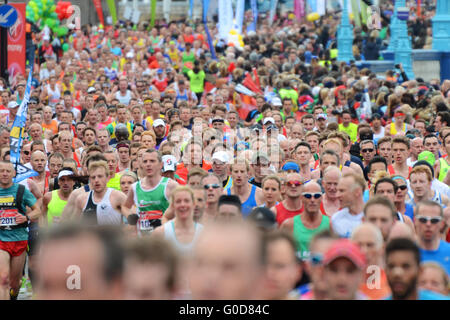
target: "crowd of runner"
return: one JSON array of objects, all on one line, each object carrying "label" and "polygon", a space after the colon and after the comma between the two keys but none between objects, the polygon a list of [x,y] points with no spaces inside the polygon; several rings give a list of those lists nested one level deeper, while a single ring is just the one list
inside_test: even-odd
[{"label": "crowd of runner", "polygon": [[69,50],[61,50],[61,40],[45,31],[29,30],[37,51],[29,50],[28,63],[35,64],[20,163],[36,171],[38,175],[13,184],[16,171],[10,160],[10,132],[27,86],[26,76],[19,76],[14,83],[1,80],[0,140],[0,299],[16,299],[25,282],[31,280],[33,298],[42,299],[443,299],[449,298],[450,248],[449,170],[450,138],[450,81],[408,79],[402,69],[388,70],[383,80],[367,69],[358,69],[353,62],[336,62],[335,18],[317,24],[292,22],[271,27],[261,20],[257,31],[244,35],[244,47],[218,42],[214,50],[218,60],[213,59],[202,24],[172,23],[148,31],[125,24],[114,26],[86,26],[65,38]]}]

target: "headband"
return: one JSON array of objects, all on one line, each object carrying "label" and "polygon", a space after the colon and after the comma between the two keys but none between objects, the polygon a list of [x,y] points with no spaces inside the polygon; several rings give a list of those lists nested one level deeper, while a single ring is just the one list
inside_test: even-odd
[{"label": "headband", "polygon": [[401,180],[405,182],[406,185],[407,183],[407,182],[405,178],[401,176],[395,176],[391,178],[394,180]]},{"label": "headband", "polygon": [[129,149],[129,145],[124,143],[120,143],[122,144],[118,144],[116,147],[116,149],[118,149],[124,147]]}]

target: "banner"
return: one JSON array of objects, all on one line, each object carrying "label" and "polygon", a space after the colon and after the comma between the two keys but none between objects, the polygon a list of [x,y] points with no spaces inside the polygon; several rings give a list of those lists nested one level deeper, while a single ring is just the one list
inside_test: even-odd
[{"label": "banner", "polygon": [[223,40],[227,41],[228,37],[228,34],[231,29],[233,21],[232,2],[229,0],[218,0],[218,8],[219,22],[218,20],[219,26],[218,25],[219,33],[219,39],[223,39]]},{"label": "banner", "polygon": [[27,120],[28,102],[30,97],[31,89],[32,74],[33,70],[33,66],[31,63],[31,69],[29,73],[25,92],[24,97],[20,105],[11,130],[10,137],[10,162],[14,164],[16,171],[16,176],[13,181],[17,183],[25,179],[38,175],[37,172],[20,164],[20,159],[21,149],[23,142],[23,131]]},{"label": "banner", "polygon": [[300,7],[300,0],[294,0],[294,14],[297,20],[300,20],[301,19],[300,10],[301,10]]},{"label": "banner", "polygon": [[270,6],[269,21],[269,25],[272,25],[274,18],[276,10],[277,4],[278,4],[278,0],[270,0]]},{"label": "banner", "polygon": [[361,15],[362,24],[366,25],[367,23],[367,12],[368,6],[362,1],[360,1]]},{"label": "banner", "polygon": [[[8,28],[7,35],[7,39],[8,43],[7,46],[8,58],[7,65],[9,76],[9,82],[12,86],[16,86],[16,79],[18,75],[25,75],[26,55],[26,3],[11,3],[9,4],[17,10],[18,14],[17,20],[14,25]],[[33,60],[28,63],[32,64]]]},{"label": "banner", "polygon": [[244,18],[245,0],[237,0],[236,8],[236,12],[234,16],[234,20],[235,22],[234,29],[238,32],[236,33],[241,34],[243,25]]},{"label": "banner", "polygon": [[316,2],[316,6],[317,10],[316,12],[321,16],[325,15],[326,11],[326,5],[325,0],[318,0]]},{"label": "banner", "polygon": [[256,32],[257,21],[258,17],[258,9],[257,0],[251,0],[251,8],[253,17],[253,21],[252,22],[248,28],[247,32],[252,31]]},{"label": "banner", "polygon": [[97,14],[100,22],[103,26],[105,25],[104,22],[103,10],[102,7],[101,0],[93,0],[95,8],[96,8]]},{"label": "banner", "polygon": [[150,21],[151,28],[153,28],[155,24],[156,12],[156,0],[151,0],[151,23]]},{"label": "banner", "polygon": [[194,0],[189,0],[189,7],[188,14],[189,20],[193,20],[192,19],[193,12]]},{"label": "banner", "polygon": [[355,24],[356,27],[361,27],[360,13],[359,10],[359,1],[357,0],[351,0],[351,4],[352,8],[353,17]]},{"label": "banner", "polygon": [[170,14],[171,8],[170,10],[171,4],[171,0],[163,0],[163,14],[164,18],[168,23],[170,20]]},{"label": "banner", "polygon": [[115,0],[106,0],[108,5],[109,10],[111,15],[113,24],[116,24],[117,20],[117,13],[115,4]]},{"label": "banner", "polygon": [[203,20],[206,36],[207,34],[207,39],[209,48],[211,52],[211,57],[213,60],[217,60],[217,59],[213,42],[207,24],[207,17],[210,1],[211,0],[203,0]]},{"label": "banner", "polygon": [[313,12],[317,12],[317,1],[315,0],[308,0],[308,5],[312,13]]}]

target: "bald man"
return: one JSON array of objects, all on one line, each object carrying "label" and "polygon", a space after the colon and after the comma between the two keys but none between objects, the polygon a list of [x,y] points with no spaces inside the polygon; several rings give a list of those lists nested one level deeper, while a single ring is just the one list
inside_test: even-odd
[{"label": "bald man", "polygon": [[418,155],[424,150],[423,142],[423,138],[419,137],[416,137],[410,141],[410,156],[407,160],[407,165],[411,167],[416,163],[418,159]]},{"label": "bald man", "polygon": [[39,175],[35,177],[29,178],[30,180],[34,181],[37,185],[41,194],[41,196],[46,192],[48,191],[48,178],[46,174],[47,157],[46,154],[41,151],[37,151],[33,152],[31,156],[30,162],[32,169],[38,173]]},{"label": "bald man", "polygon": [[194,248],[188,276],[193,299],[208,300],[237,300],[260,299],[265,281],[265,269],[266,265],[263,242],[257,229],[247,223],[237,222],[218,223],[212,222],[200,235]]},{"label": "bald man", "polygon": [[331,217],[335,213],[340,210],[340,202],[337,196],[337,186],[342,175],[342,174],[339,168],[335,166],[330,166],[325,169],[324,174],[322,181],[322,185],[325,191],[322,201],[321,210],[322,213],[327,215]]},{"label": "bald man", "polygon": [[304,209],[304,213],[285,220],[281,226],[281,230],[285,230],[290,234],[292,234],[297,244],[297,251],[299,251],[302,259],[308,258],[310,252],[309,248],[310,242],[313,236],[318,233],[325,230],[330,230],[330,218],[320,212],[320,207],[323,195],[319,184],[315,181],[311,181],[304,186],[301,198]]},{"label": "bald man", "polygon": [[407,238],[416,241],[416,237],[414,233],[409,226],[399,221],[396,221],[391,229],[389,234],[387,243],[393,240],[393,239],[402,238]]},{"label": "bald man", "polygon": [[351,236],[351,240],[357,245],[358,245],[361,251],[365,256],[367,265],[365,275],[365,281],[361,282],[360,291],[370,299],[373,300],[380,300],[390,295],[390,289],[383,268],[383,251],[384,245],[383,236],[379,228],[375,225],[371,223],[363,223],[354,229]]}]

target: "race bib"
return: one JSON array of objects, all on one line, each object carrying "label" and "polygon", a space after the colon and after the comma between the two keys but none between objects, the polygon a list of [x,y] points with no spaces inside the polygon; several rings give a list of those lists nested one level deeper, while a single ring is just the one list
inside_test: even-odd
[{"label": "race bib", "polygon": [[6,210],[1,210],[0,213],[0,225],[1,227],[5,227],[16,226],[17,225],[16,221],[16,217],[15,217],[18,212],[17,209],[8,209]]},{"label": "race bib", "polygon": [[139,215],[139,229],[142,231],[151,231],[156,227],[161,225],[161,221],[160,220],[162,217],[162,211],[158,210],[153,210],[155,211],[150,211],[140,212]]}]

